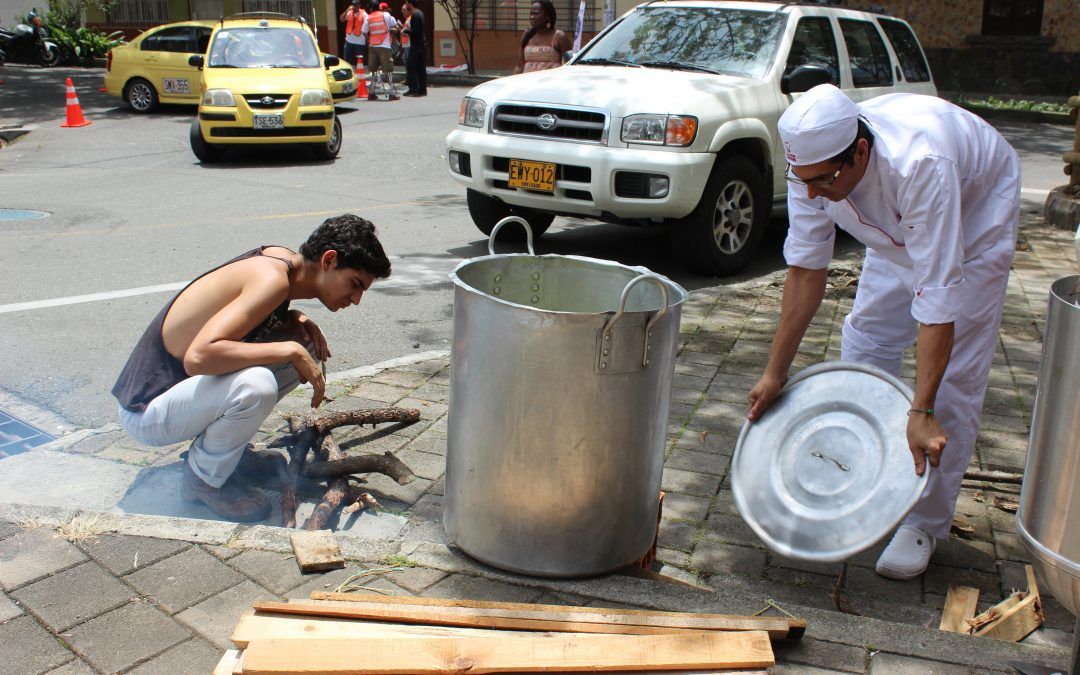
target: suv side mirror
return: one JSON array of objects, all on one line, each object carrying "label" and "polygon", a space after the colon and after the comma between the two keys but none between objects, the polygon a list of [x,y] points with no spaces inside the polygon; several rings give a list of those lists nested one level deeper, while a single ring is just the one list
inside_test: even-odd
[{"label": "suv side mirror", "polygon": [[204,65],[204,56],[199,54],[189,56],[188,65],[194,67],[201,69]]},{"label": "suv side mirror", "polygon": [[782,92],[786,94],[804,92],[818,85],[831,82],[831,74],[828,68],[822,65],[809,64],[796,67],[793,71],[782,76],[780,86]]},{"label": "suv side mirror", "polygon": [[328,55],[324,55],[324,67],[329,68],[334,67],[340,64],[340,60],[337,56],[326,54]]}]

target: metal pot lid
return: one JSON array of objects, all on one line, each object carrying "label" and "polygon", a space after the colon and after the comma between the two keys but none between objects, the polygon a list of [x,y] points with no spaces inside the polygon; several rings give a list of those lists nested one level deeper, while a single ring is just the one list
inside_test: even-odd
[{"label": "metal pot lid", "polygon": [[890,532],[914,506],[929,479],[929,466],[921,478],[915,474],[906,438],[906,422],[914,392],[903,381],[870,364],[834,361],[813,365],[793,376],[765,414],[757,422],[743,424],[733,457],[732,490],[738,512],[770,550],[789,558],[820,562],[840,562],[870,547]]}]

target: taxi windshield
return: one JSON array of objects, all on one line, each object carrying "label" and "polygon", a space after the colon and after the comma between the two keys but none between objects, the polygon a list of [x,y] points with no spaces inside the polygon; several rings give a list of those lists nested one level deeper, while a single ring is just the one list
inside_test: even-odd
[{"label": "taxi windshield", "polygon": [[207,65],[211,68],[312,68],[321,67],[319,56],[313,40],[307,32],[300,28],[256,27],[222,28],[218,31],[211,46]]},{"label": "taxi windshield", "polygon": [[576,60],[575,65],[611,65],[667,69],[728,74],[759,79],[767,73],[771,65],[786,23],[786,15],[768,11],[698,7],[666,7],[661,5],[647,7],[629,14]]}]

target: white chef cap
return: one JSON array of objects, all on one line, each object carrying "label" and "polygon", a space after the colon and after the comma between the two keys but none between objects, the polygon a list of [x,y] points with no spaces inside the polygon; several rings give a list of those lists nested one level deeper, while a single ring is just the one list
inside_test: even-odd
[{"label": "white chef cap", "polygon": [[838,155],[850,146],[857,136],[859,111],[855,103],[838,88],[830,84],[821,84],[811,89],[794,101],[779,119],[778,127],[787,160],[792,166],[803,166],[817,163]]}]

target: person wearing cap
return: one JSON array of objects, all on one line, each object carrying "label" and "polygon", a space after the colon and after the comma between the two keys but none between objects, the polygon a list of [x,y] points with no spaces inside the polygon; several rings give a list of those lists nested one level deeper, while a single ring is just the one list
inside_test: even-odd
[{"label": "person wearing cap", "polygon": [[389,5],[384,2],[378,5],[376,9],[368,14],[365,19],[362,30],[367,41],[370,60],[369,69],[372,74],[378,71],[383,72],[385,81],[392,83],[394,67],[392,53],[392,32],[397,28],[397,23],[394,17],[389,13]]},{"label": "person wearing cap", "polygon": [[345,24],[345,38],[343,58],[355,68],[358,68],[357,57],[363,54],[366,43],[366,39],[363,33],[363,27],[366,14],[361,5],[361,0],[351,0],[350,6],[340,15],[339,20]]},{"label": "person wearing cap", "polygon": [[873,364],[898,377],[906,348],[916,343],[915,395],[905,425],[917,475],[933,466],[926,489],[877,561],[876,572],[891,579],[913,579],[926,571],[937,538],[948,538],[962,479],[974,448],[982,405],[996,343],[1019,223],[1020,173],[1018,156],[999,133],[979,118],[937,97],[893,93],[856,104],[833,85],[819,85],[795,100],[779,119],[778,128],[787,160],[789,230],[783,249],[788,268],[780,320],[764,373],[749,393],[749,420],[758,420],[782,389],[800,342],[823,299],[835,235],[834,223],[868,247],[853,307],[842,328],[841,360]]}]

